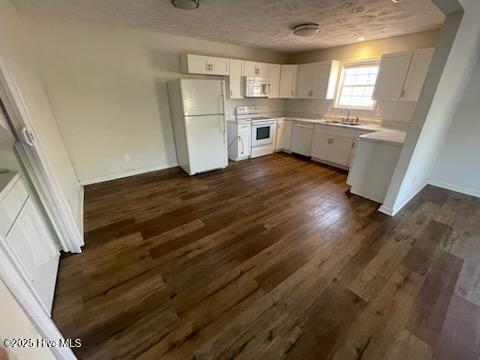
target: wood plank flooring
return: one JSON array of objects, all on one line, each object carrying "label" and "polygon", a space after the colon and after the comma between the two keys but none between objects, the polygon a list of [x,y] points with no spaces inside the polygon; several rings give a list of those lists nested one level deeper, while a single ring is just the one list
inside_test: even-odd
[{"label": "wood plank flooring", "polygon": [[82,339],[82,347],[74,350],[80,359],[452,359],[479,359],[480,352],[480,200],[429,186],[396,217],[389,218],[375,211],[378,205],[349,193],[344,172],[283,153],[231,164],[228,169],[190,177],[177,168],[86,187],[85,209],[86,245],[83,254],[64,256],[61,261],[53,317],[65,337]]}]

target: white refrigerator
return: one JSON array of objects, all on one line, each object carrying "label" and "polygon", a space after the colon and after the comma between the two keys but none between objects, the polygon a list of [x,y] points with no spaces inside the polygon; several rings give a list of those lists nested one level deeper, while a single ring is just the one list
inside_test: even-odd
[{"label": "white refrigerator", "polygon": [[225,110],[225,84],[223,80],[211,80],[182,79],[168,82],[169,99],[174,133],[177,157],[179,166],[190,175],[227,167],[228,163]]}]

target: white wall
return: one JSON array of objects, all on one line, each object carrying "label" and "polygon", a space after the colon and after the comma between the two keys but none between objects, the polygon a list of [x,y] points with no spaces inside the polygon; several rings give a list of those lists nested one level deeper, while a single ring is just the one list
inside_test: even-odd
[{"label": "white wall", "polygon": [[480,88],[480,61],[475,65],[475,70],[471,78],[459,105],[458,109],[448,130],[447,135],[435,164],[432,176],[429,182],[435,185],[475,196],[480,197],[480,147],[479,143],[480,139],[480,104],[479,100]]},{"label": "white wall", "polygon": [[49,164],[60,186],[64,196],[69,203],[75,218],[79,219],[78,215],[80,186],[78,182],[59,131],[47,97],[39,76],[33,59],[29,40],[25,33],[19,17],[15,8],[9,0],[2,0],[0,4],[0,49],[14,75],[16,81],[31,115],[36,135],[49,160]]},{"label": "white wall", "polygon": [[[379,59],[383,54],[407,51],[424,48],[435,47],[439,31],[438,29],[429,31],[373,41],[368,41],[355,44],[320,50],[301,53],[291,54],[288,60],[289,63],[304,63],[322,61],[335,59],[345,63],[362,60]],[[351,111],[351,117],[359,116],[361,119],[380,122],[385,126],[395,128],[406,131],[417,102],[408,102],[392,101],[390,102],[378,102],[375,110],[371,111]],[[334,100],[314,100],[290,99],[286,101],[285,110],[290,113],[303,114],[307,116],[311,115],[324,116],[342,116],[342,110],[334,108]]]},{"label": "white wall", "polygon": [[[1,347],[4,339],[40,339],[40,337],[34,326],[10,292],[0,279],[0,319],[3,319],[0,323],[0,339]],[[48,348],[23,348],[8,348],[9,355],[12,355],[12,359],[31,360],[43,360],[54,359],[54,356]]]},{"label": "white wall", "polygon": [[428,183],[437,157],[442,147],[452,120],[457,109],[480,52],[480,2],[476,0],[460,0],[465,12],[463,17],[459,14],[449,16],[440,37],[436,52],[420,100],[414,113],[407,137],[381,211],[394,214],[400,210],[404,205]]},{"label": "white wall", "polygon": [[[28,14],[22,14],[30,36],[36,45],[40,74],[42,78],[79,180],[84,184],[119,177],[133,173],[174,166],[176,159],[167,94],[166,81],[184,76],[179,70],[179,54],[189,52],[266,61],[286,61],[286,55],[255,49],[116,26],[112,26],[62,18],[53,18]],[[227,104],[227,112],[233,113],[233,107],[250,101],[237,100]],[[283,109],[283,101],[268,102],[272,110]],[[130,157],[130,161],[125,161],[125,153]]]}]

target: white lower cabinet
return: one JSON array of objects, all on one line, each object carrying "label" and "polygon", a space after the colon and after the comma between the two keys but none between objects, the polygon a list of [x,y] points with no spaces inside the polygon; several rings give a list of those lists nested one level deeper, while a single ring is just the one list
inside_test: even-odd
[{"label": "white lower cabinet", "polygon": [[348,167],[355,136],[355,130],[351,129],[334,128],[330,126],[316,125],[312,142],[311,153],[311,157],[314,159],[338,165],[342,167]]},{"label": "white lower cabinet", "polygon": [[291,149],[292,126],[292,121],[288,120],[277,120],[277,127],[275,147],[276,151],[284,150],[289,152]]},{"label": "white lower cabinet", "polygon": [[6,184],[0,192],[0,214],[8,214],[12,211],[17,212],[14,218],[5,216],[0,219],[2,236],[0,240],[4,242],[5,248],[21,275],[36,294],[44,306],[46,311],[50,313],[53,301],[59,257],[55,242],[51,232],[29,194],[19,174],[0,174],[0,184]]},{"label": "white lower cabinet", "polygon": [[251,154],[251,124],[241,124],[234,122],[228,122],[227,127],[228,151],[228,156],[230,160],[237,161],[243,160],[249,158]]},{"label": "white lower cabinet", "polygon": [[314,130],[314,126],[313,124],[298,122],[294,122],[292,129],[291,148],[291,152],[302,155],[306,156],[310,156],[310,152]]}]

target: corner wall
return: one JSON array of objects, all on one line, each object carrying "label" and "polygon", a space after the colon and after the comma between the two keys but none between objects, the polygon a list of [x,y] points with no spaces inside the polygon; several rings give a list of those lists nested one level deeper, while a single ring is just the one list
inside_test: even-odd
[{"label": "corner wall", "polygon": [[380,210],[389,214],[395,214],[419,192],[428,183],[437,157],[443,145],[447,132],[478,58],[480,47],[480,23],[477,19],[480,15],[480,3],[476,0],[461,0],[465,12],[452,14],[448,17],[441,35],[437,49],[421,97],[414,114],[410,128],[384,203]]},{"label": "corner wall", "polygon": [[480,139],[480,104],[479,100],[480,88],[480,61],[478,61],[473,74],[462,98],[457,111],[451,124],[447,131],[447,135],[435,164],[429,183],[434,185],[470,195],[480,197],[480,147],[479,143]]}]

